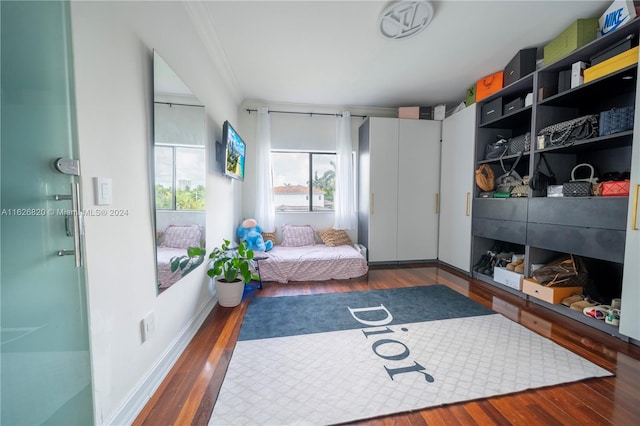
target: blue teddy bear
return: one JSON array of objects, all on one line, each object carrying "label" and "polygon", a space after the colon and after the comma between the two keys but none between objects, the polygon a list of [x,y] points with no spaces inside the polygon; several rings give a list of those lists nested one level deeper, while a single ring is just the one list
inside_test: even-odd
[{"label": "blue teddy bear", "polygon": [[245,219],[238,227],[236,232],[239,239],[246,242],[248,248],[254,251],[258,251],[265,252],[270,250],[273,246],[273,242],[270,240],[264,241],[262,234],[261,235],[262,230],[255,219]]}]

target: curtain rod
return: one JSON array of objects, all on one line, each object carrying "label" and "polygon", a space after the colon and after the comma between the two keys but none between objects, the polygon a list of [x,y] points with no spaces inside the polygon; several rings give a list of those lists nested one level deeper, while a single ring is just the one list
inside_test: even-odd
[{"label": "curtain rod", "polygon": [[182,106],[195,107],[199,107],[203,108],[204,107],[203,105],[191,104],[187,104],[172,102],[168,102],[154,101],[154,104],[163,104],[171,106]]},{"label": "curtain rod", "polygon": [[[307,115],[311,116],[315,115],[326,116],[341,116],[344,114],[336,113],[323,113],[307,112],[285,111],[270,110],[267,112],[271,113],[294,114],[303,115]],[[259,110],[255,109],[251,109],[247,108],[246,110],[249,114],[252,112],[256,112]],[[351,115],[351,117],[367,118],[367,116],[361,115]]]}]

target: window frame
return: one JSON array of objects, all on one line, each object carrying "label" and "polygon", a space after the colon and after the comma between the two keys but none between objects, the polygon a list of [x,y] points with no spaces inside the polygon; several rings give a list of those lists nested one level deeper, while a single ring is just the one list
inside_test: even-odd
[{"label": "window frame", "polygon": [[[157,203],[157,188],[154,187],[154,201],[156,210],[164,211],[187,212],[206,212],[206,198],[205,201],[205,207],[202,209],[177,209],[177,192],[178,188],[177,167],[177,149],[194,149],[201,150],[204,156],[205,166],[204,180],[206,185],[207,174],[206,176],[206,146],[200,145],[178,145],[157,143],[154,147],[155,148],[171,149],[171,169],[172,173],[171,194],[171,206],[168,208],[159,207]],[[155,181],[157,181],[157,176],[153,176]],[[154,175],[156,172],[154,166]],[[154,157],[158,157],[155,154]]]}]

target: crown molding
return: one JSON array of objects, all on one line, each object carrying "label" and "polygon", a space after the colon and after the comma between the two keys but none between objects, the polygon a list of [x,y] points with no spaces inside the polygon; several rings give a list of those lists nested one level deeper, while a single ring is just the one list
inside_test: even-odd
[{"label": "crown molding", "polygon": [[236,103],[240,105],[244,97],[226,54],[215,31],[215,23],[204,0],[188,1],[182,3],[200,38],[213,61],[214,66],[218,71],[231,93]]}]

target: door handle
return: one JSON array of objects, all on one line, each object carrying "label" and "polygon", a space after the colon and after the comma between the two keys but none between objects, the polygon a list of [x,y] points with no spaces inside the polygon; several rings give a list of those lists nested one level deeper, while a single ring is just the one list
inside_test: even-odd
[{"label": "door handle", "polygon": [[467,192],[466,195],[466,216],[470,216],[470,192]]},{"label": "door handle", "polygon": [[639,192],[640,188],[640,184],[635,184],[634,195],[633,207],[632,216],[632,225],[631,230],[640,230],[637,226],[638,203]]},{"label": "door handle", "polygon": [[440,201],[439,197],[439,193],[436,193],[435,196],[435,213],[438,214],[439,214]]},{"label": "door handle", "polygon": [[[55,195],[54,198],[56,201],[71,200],[72,204],[72,210],[70,215],[65,217],[65,221],[72,220],[72,226],[67,226],[68,231],[66,235],[73,236],[74,242],[74,250],[57,250],[57,256],[75,255],[75,266],[78,268],[82,267],[83,263],[81,241],[81,230],[80,217],[81,215],[79,201],[79,183],[71,183],[71,195]],[[67,225],[70,223],[66,222]]]}]

